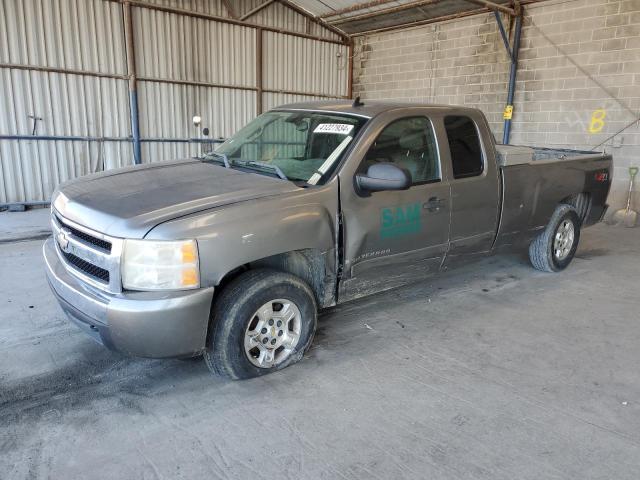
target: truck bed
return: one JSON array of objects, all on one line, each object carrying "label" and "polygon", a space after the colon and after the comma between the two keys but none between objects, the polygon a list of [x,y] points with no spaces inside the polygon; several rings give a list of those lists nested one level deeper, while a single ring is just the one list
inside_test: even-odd
[{"label": "truck bed", "polygon": [[583,226],[590,225],[600,220],[606,211],[606,201],[611,181],[612,155],[596,152],[574,150],[501,145],[496,145],[497,158],[502,184],[502,210],[496,243],[497,247],[514,243],[516,239],[526,241],[546,226],[548,220],[559,203],[568,203],[574,205],[582,217]]},{"label": "truck bed", "polygon": [[504,145],[500,144],[496,146],[498,165],[502,167],[525,164],[542,161],[561,161],[569,159],[582,158],[601,158],[604,154],[600,152],[578,150],[536,147],[520,146]]}]

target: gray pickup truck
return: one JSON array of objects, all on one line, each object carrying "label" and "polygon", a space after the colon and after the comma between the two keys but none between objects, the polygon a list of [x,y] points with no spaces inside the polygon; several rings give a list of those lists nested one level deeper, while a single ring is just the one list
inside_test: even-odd
[{"label": "gray pickup truck", "polygon": [[611,181],[612,157],[600,153],[496,145],[484,115],[476,109],[447,106],[330,101],[287,105],[259,116],[213,152],[199,158],[137,166],[93,175],[62,185],[52,197],[52,236],[43,246],[50,286],[70,319],[105,346],[134,355],[149,357],[185,357],[203,355],[212,372],[234,378],[249,378],[280,369],[300,360],[313,341],[318,310],[424,278],[452,266],[499,252],[528,247],[533,266],[548,273],[562,270],[569,264],[577,247],[581,228],[598,222],[604,215]]}]

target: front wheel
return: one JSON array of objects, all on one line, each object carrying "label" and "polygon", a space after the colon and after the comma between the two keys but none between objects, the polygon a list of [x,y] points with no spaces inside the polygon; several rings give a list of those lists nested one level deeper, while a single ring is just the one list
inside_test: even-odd
[{"label": "front wheel", "polygon": [[207,366],[214,373],[234,379],[243,379],[255,377],[281,369],[300,360],[312,342],[317,322],[317,310],[313,293],[307,284],[291,274],[265,269],[244,272],[226,287],[216,301],[213,311],[212,324],[204,356]]},{"label": "front wheel", "polygon": [[531,263],[538,270],[549,272],[557,272],[566,268],[574,257],[580,237],[580,219],[576,210],[573,206],[562,204],[557,208],[544,231],[530,243],[529,254]]}]

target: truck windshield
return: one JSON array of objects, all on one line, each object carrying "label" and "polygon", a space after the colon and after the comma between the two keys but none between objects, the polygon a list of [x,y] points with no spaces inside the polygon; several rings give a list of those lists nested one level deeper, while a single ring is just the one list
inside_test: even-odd
[{"label": "truck windshield", "polygon": [[245,168],[268,175],[279,176],[284,175],[288,180],[304,182],[313,185],[320,185],[326,182],[339,162],[343,154],[366,121],[360,117],[320,112],[296,111],[270,111],[256,118],[217,148],[210,156],[226,156],[231,167]]}]

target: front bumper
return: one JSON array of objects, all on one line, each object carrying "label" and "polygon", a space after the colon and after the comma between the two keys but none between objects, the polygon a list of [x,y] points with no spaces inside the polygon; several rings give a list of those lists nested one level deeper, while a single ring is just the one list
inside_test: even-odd
[{"label": "front bumper", "polygon": [[43,250],[49,283],[62,308],[72,321],[96,340],[111,349],[137,356],[156,358],[182,357],[196,354],[204,350],[214,289],[208,288],[185,291],[155,292],[125,292],[118,294],[110,294],[84,283],[69,272],[58,255],[54,241],[51,237],[44,243]]}]

